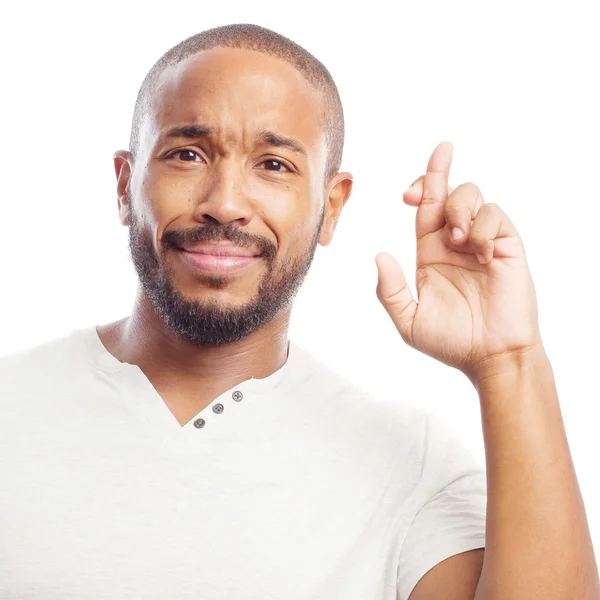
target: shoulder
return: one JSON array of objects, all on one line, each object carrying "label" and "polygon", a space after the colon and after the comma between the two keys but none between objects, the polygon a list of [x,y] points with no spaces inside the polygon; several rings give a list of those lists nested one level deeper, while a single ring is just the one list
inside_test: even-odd
[{"label": "shoulder", "polygon": [[413,425],[417,424],[424,428],[427,419],[430,413],[424,409],[409,403],[391,393],[385,397],[374,396],[370,391],[357,385],[308,351],[292,342],[294,353],[295,367],[294,371],[295,383],[298,389],[302,389],[302,396],[308,400],[312,397],[321,404],[325,401],[331,406],[343,407],[346,413],[354,411],[364,417],[371,416],[381,420]]},{"label": "shoulder", "polygon": [[[18,386],[20,390],[28,386],[34,386],[48,384],[48,379],[70,365],[68,359],[72,359],[75,350],[74,345],[77,341],[77,331],[76,330],[28,348],[6,354],[0,357],[0,391],[5,392],[9,387]],[[0,397],[5,397],[6,393],[0,393]]]},{"label": "shoulder", "polygon": [[377,396],[357,385],[307,351],[296,346],[295,351],[296,368],[294,372],[293,401],[290,410],[298,409],[310,419],[312,428],[324,427],[324,431],[334,431],[336,439],[346,439],[357,448],[363,446],[367,454],[378,450],[389,456],[400,453],[404,456],[423,458],[430,414],[427,410],[405,401],[392,392],[386,397]]}]

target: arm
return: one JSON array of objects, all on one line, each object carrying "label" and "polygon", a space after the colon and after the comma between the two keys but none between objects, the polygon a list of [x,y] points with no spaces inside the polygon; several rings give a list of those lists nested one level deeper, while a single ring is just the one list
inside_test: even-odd
[{"label": "arm", "polygon": [[[466,374],[479,393],[486,458],[486,544],[480,577],[473,594],[453,595],[452,586],[473,572],[468,553],[459,554],[435,566],[413,590],[413,600],[600,600],[600,584],[583,503],[568,446],[551,366],[543,348],[538,319],[537,299],[522,240],[513,222],[497,203],[485,203],[482,191],[471,181],[452,190],[448,181],[453,152],[452,143],[443,142],[436,147],[428,162],[426,174],[403,195],[406,203],[418,207],[416,218],[417,260],[416,284],[418,302],[414,297],[398,262],[388,252],[376,255],[379,275],[377,294],[406,344]],[[456,573],[441,579],[440,571]],[[430,587],[425,580],[442,582]]]},{"label": "arm", "polygon": [[486,518],[486,550],[459,554],[439,564],[425,575],[414,590],[410,600],[600,600],[600,582],[584,507],[569,449],[561,413],[551,365],[541,346],[532,351],[489,361],[470,379],[479,393],[485,447],[488,495]]}]

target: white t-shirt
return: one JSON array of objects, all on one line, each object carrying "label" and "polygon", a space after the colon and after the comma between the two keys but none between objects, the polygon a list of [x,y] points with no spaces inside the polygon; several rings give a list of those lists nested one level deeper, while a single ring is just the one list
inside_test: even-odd
[{"label": "white t-shirt", "polygon": [[436,564],[456,554],[485,546],[486,471],[435,415],[400,402],[373,399],[291,342],[287,364],[266,379],[249,379],[221,395],[182,428],[139,367],[118,361],[103,345],[93,325],[31,349],[0,357],[0,599],[14,600],[406,600],[421,577]]}]

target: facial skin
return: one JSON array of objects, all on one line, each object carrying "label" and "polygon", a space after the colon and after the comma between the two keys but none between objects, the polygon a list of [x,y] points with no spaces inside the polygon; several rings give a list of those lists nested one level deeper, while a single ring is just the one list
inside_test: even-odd
[{"label": "facial skin", "polygon": [[[169,361],[205,372],[206,359],[242,354],[246,357],[231,381],[261,371],[265,376],[281,366],[281,350],[285,346],[292,299],[307,273],[318,242],[324,246],[330,244],[339,215],[352,190],[352,175],[342,172],[325,182],[327,149],[321,117],[322,97],[291,64],[268,55],[243,49],[215,48],[197,54],[164,73],[151,108],[142,125],[139,152],[135,161],[127,150],[114,154],[121,223],[130,227],[130,251],[141,285],[134,310],[127,324],[105,326],[105,345],[124,361],[139,363],[142,351],[158,353],[164,369]],[[228,242],[257,249],[261,257],[243,271],[217,275],[200,273],[187,263],[177,246],[207,241]],[[211,127],[211,133],[191,138],[169,138],[164,135],[170,128],[193,125]],[[295,139],[305,153],[256,139],[263,130]]]},{"label": "facial skin", "polygon": [[[134,210],[129,218],[129,244],[132,260],[145,293],[171,332],[196,345],[211,344],[215,345],[239,341],[273,319],[284,308],[288,306],[308,271],[315,252],[324,215],[324,210],[306,249],[278,259],[276,245],[266,238],[247,234],[236,227],[210,223],[200,230],[176,231],[177,235],[165,235],[163,239],[164,249],[169,239],[170,248],[162,266],[150,236],[140,225]],[[204,293],[187,295],[175,285],[179,272],[191,270],[173,255],[183,240],[195,242],[214,241],[227,241],[246,246],[254,245],[261,249],[261,261],[250,271],[246,270],[240,275],[224,275],[196,273],[192,275],[202,286]],[[219,290],[222,294],[212,293],[208,290]],[[177,264],[174,269],[170,264],[171,260]],[[251,272],[261,269],[258,276]],[[199,284],[192,280],[191,287]]]}]

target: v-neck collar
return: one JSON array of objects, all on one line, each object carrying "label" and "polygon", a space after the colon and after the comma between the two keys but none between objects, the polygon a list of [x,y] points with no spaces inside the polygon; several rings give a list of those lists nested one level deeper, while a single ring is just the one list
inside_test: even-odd
[{"label": "v-neck collar", "polygon": [[201,410],[182,427],[143,371],[136,365],[120,361],[103,345],[95,325],[77,331],[84,345],[87,356],[94,366],[118,381],[119,390],[124,397],[124,406],[139,419],[152,437],[158,440],[161,447],[169,453],[182,453],[212,438],[222,427],[227,425],[228,418],[239,412],[247,410],[248,405],[260,397],[286,386],[290,381],[290,376],[299,350],[292,341],[288,341],[288,357],[286,363],[270,376],[261,379],[251,378],[226,391]]}]

